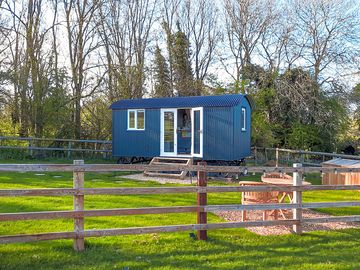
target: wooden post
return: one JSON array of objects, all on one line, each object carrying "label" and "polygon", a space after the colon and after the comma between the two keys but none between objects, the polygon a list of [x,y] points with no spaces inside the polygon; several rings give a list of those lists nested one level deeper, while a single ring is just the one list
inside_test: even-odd
[{"label": "wooden post", "polygon": [[303,150],[301,150],[300,159],[301,163],[304,163],[304,155]]},{"label": "wooden post", "polygon": [[289,166],[290,162],[290,152],[287,152],[287,166]]},{"label": "wooden post", "polygon": [[276,167],[278,167],[279,163],[279,150],[280,149],[276,148]]},{"label": "wooden post", "polygon": [[[101,146],[99,148],[103,150],[106,150],[106,145],[107,144],[103,143],[99,145]],[[107,152],[104,151],[102,155],[103,155],[103,159],[106,159],[107,157]]]},{"label": "wooden post", "polygon": [[68,144],[67,158],[71,159],[69,158],[71,158],[71,153],[72,143],[70,140]]},{"label": "wooden post", "polygon": [[[85,247],[84,246],[84,238],[83,234],[84,228],[84,217],[80,217],[78,218],[74,218],[74,230],[76,235],[73,246],[75,251],[83,251]],[[84,187],[84,172],[82,171],[74,171],[73,176],[73,185],[75,189],[85,188]],[[74,195],[74,209],[75,211],[79,211],[84,210],[84,195]],[[82,165],[84,164],[84,160],[74,160],[73,164],[76,165]]]},{"label": "wooden post", "polygon": [[33,148],[32,150],[33,144],[33,140],[30,136],[29,141],[28,147],[29,149],[29,156],[32,157],[33,157]]},{"label": "wooden post", "polygon": [[[197,186],[202,187],[206,187],[207,185],[207,177],[206,172],[202,171],[198,171],[197,174]],[[197,205],[200,206],[206,206],[207,204],[207,193],[203,193],[199,192],[197,194]],[[197,212],[197,223],[200,224],[207,224],[207,213],[199,210]],[[207,230],[198,230],[197,232],[197,236],[198,240],[207,240]],[[198,165],[206,166],[206,162],[198,162]]]},{"label": "wooden post", "polygon": [[[298,222],[297,224],[293,225],[293,232],[297,234],[301,234],[302,232],[301,224],[302,218],[302,209],[301,207],[297,209],[293,209],[293,219],[297,220]],[[297,172],[293,172],[293,186],[301,186],[302,184],[302,173]],[[292,200],[294,204],[298,204],[302,205],[302,192],[300,191],[293,191],[293,200]],[[303,164],[297,163],[296,163],[292,165],[295,168],[301,168]]]},{"label": "wooden post", "polygon": [[265,156],[265,164],[267,164],[268,160],[267,152],[267,148],[264,148]]},{"label": "wooden post", "polygon": [[255,166],[257,166],[257,148],[255,145],[254,150],[254,158]]}]

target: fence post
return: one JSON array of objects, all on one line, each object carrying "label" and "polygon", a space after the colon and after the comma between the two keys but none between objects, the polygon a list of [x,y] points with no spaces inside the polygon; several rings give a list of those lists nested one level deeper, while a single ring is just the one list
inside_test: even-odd
[{"label": "fence post", "polygon": [[[105,143],[104,143],[100,144],[100,145],[99,149],[106,150],[106,146]],[[103,155],[103,159],[106,159],[107,155],[107,152],[104,151],[102,155]]]},{"label": "fence post", "polygon": [[287,166],[289,166],[290,162],[290,152],[287,152]]},{"label": "fence post", "polygon": [[[74,230],[76,235],[75,237],[73,246],[75,251],[83,251],[85,247],[84,246],[84,238],[83,234],[84,228],[84,217],[77,217],[79,218],[74,218]],[[73,185],[74,189],[77,189],[84,188],[84,172],[82,171],[74,171],[73,174]],[[82,194],[76,194],[78,195],[74,195],[74,210],[76,211],[80,211],[84,210],[84,195]],[[84,160],[74,160],[73,163],[75,165],[82,165],[84,164]]]},{"label": "fence post", "polygon": [[30,137],[28,141],[29,142],[28,146],[29,150],[29,156],[32,157],[33,157],[33,148],[32,150],[33,144],[33,139]]},{"label": "fence post", "polygon": [[264,148],[265,159],[265,163],[266,165],[268,161],[267,148]]},{"label": "fence post", "polygon": [[71,158],[71,153],[72,143],[70,140],[68,143],[68,144],[67,158],[71,159],[69,158]]},{"label": "fence post", "polygon": [[[299,204],[301,208],[295,209],[293,209],[293,220],[297,220],[297,224],[293,224],[293,232],[297,234],[301,234],[302,232],[301,224],[302,218],[302,191],[293,191],[293,203],[295,204]],[[293,186],[301,186],[302,184],[302,173],[298,172],[294,172],[293,175]],[[303,164],[299,163],[294,163],[293,166],[295,168],[301,168]]]},{"label": "fence post", "polygon": [[278,167],[279,163],[279,150],[277,146],[276,151],[276,167]]},{"label": "fence post", "polygon": [[257,146],[255,146],[254,149],[254,158],[255,166],[257,166]]},{"label": "fence post", "polygon": [[[207,173],[204,171],[198,171],[197,174],[197,186],[200,187],[206,187],[207,185]],[[198,191],[197,196],[197,204],[199,208],[207,205],[207,192],[203,193]],[[207,213],[202,211],[198,208],[197,215],[197,224],[207,224]],[[207,240],[207,230],[198,230],[197,232],[197,236],[198,240]],[[198,162],[198,165],[206,166],[207,162]]]}]

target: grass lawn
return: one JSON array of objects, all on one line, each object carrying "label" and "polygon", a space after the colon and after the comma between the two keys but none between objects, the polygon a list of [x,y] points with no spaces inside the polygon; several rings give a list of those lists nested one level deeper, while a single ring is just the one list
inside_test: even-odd
[{"label": "grass lawn", "polygon": [[[360,229],[352,229],[330,232],[313,232],[302,235],[270,236],[259,236],[244,229],[210,230],[208,242],[196,241],[189,237],[189,232],[96,238],[86,238],[86,251],[79,253],[72,250],[72,240],[64,240],[0,245],[0,269],[272,269],[360,269]],[[85,209],[97,209],[130,207],[194,205],[196,201],[196,194],[171,194],[167,195],[103,196],[85,196]],[[195,223],[196,217],[195,213],[177,214],[86,218],[85,229],[115,228],[138,226],[148,226]],[[40,175],[33,173],[0,173],[0,189],[15,188],[39,188],[72,187],[72,173],[47,173]],[[0,212],[18,212],[72,209],[72,196],[66,197],[28,197],[0,198]],[[65,231],[71,231],[73,227],[72,220],[58,219],[60,220],[5,222],[0,223],[0,235]],[[127,180],[125,174],[117,173],[85,173],[85,187],[125,187],[164,186],[157,183]],[[353,191],[328,191],[324,192],[304,192],[304,201],[345,201],[358,200],[360,193]],[[239,202],[240,196],[236,193],[209,194],[209,204],[231,204]],[[336,209],[322,209],[322,211],[336,215],[360,214],[360,207]],[[318,185],[320,180],[316,175],[307,175],[306,180]],[[209,214],[209,222],[221,222],[220,218]],[[250,175],[242,180],[258,180],[260,175]],[[218,185],[218,181],[209,184]]]}]

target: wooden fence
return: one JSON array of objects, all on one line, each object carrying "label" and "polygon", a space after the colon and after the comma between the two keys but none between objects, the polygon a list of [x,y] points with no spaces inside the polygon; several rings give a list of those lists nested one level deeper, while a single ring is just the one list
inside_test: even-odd
[{"label": "wooden fence", "polygon": [[[303,219],[302,209],[311,208],[360,206],[360,201],[302,203],[302,192],[324,190],[360,190],[360,185],[353,185],[329,186],[323,185],[301,186],[302,173],[317,172],[360,172],[360,168],[334,168],[328,167],[324,168],[306,167],[248,167],[226,166],[207,166],[205,162],[197,165],[124,165],[100,164],[92,165],[86,164],[81,160],[77,160],[73,165],[55,164],[0,164],[0,172],[73,172],[73,188],[21,189],[0,189],[0,197],[9,196],[74,196],[74,210],[66,211],[54,211],[11,213],[0,213],[0,221],[36,220],[66,218],[74,219],[74,231],[0,236],[0,243],[26,242],[46,240],[65,239],[74,239],[74,249],[79,251],[84,250],[84,238],[121,235],[169,232],[196,230],[198,239],[207,240],[207,230],[217,229],[251,227],[258,226],[292,225],[295,233],[301,233],[301,226],[305,223],[322,223],[339,221],[346,222],[360,221],[360,215],[319,218],[311,218]],[[125,188],[84,188],[84,172],[93,172],[161,170],[171,171],[182,170],[186,167],[187,171],[198,171],[198,186],[174,187],[147,187]],[[197,193],[197,204],[193,206],[182,206],[130,208],[84,210],[84,203],[85,195],[173,194],[178,193]],[[184,213],[188,212],[197,212],[197,224],[162,226],[121,228],[89,230],[84,230],[84,217],[91,217],[176,213]],[[261,173],[270,172],[293,173],[294,186],[207,186],[207,172],[224,172],[249,173],[254,172]],[[207,194],[214,192],[244,192],[246,191],[255,191],[259,192],[270,191],[293,192],[295,202],[289,203],[246,205],[237,204],[233,205],[207,205]],[[207,213],[219,210],[274,210],[277,209],[291,209],[293,213],[293,219],[283,220],[250,221],[242,222],[207,223]]]},{"label": "wooden fence", "polygon": [[335,153],[318,152],[312,151],[297,150],[278,148],[270,148],[256,147],[252,147],[252,155],[250,159],[254,160],[255,165],[264,164],[268,163],[269,161],[273,161],[275,166],[279,166],[279,164],[289,165],[298,162],[310,166],[320,166],[322,162],[326,161],[333,158],[339,158],[360,160],[360,156],[354,155],[350,155]]},{"label": "wooden fence", "polygon": [[[18,137],[0,136],[0,149],[13,149],[26,151],[29,156],[34,156],[38,153],[48,153],[55,152],[60,153],[67,158],[73,158],[74,153],[82,153],[99,154],[104,158],[111,156],[112,148],[112,141],[102,140],[84,140],[62,139],[39,138],[25,137]],[[329,159],[336,157],[360,160],[360,156],[348,155],[333,153],[320,152],[297,150],[278,148],[268,148],[258,147],[254,146],[252,149],[251,157],[247,158],[254,161],[255,165],[266,164],[271,161],[273,161],[275,166],[282,164],[289,166],[293,163],[301,163],[305,165],[318,166],[323,162]]]},{"label": "wooden fence", "polygon": [[18,137],[0,136],[0,150],[3,149],[21,150],[27,153],[27,155],[32,157],[37,155],[40,153],[49,153],[53,152],[58,153],[67,158],[72,158],[74,153],[81,153],[99,154],[104,158],[111,156],[112,148],[112,142],[105,140],[85,140],[63,139],[59,139],[24,137]]}]

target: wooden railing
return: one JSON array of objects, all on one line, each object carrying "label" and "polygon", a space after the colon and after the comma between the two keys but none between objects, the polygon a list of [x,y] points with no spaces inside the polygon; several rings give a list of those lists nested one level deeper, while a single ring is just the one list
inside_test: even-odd
[{"label": "wooden railing", "polygon": [[105,140],[80,140],[68,139],[46,138],[20,137],[0,136],[0,149],[11,149],[22,150],[26,151],[29,156],[34,156],[36,151],[41,152],[63,152],[64,157],[71,158],[73,152],[78,153],[95,153],[102,154],[104,158],[112,152],[112,142]]},{"label": "wooden railing", "polygon": [[[62,139],[40,138],[26,137],[0,136],[0,149],[14,149],[27,151],[29,156],[33,156],[36,151],[51,153],[52,151],[62,153],[64,157],[71,158],[73,157],[73,153],[85,153],[100,154],[104,157],[110,156],[112,151],[112,141],[104,140],[84,140]],[[336,157],[360,160],[360,156],[335,153],[318,152],[278,148],[272,148],[256,147],[256,146],[251,149],[252,151],[250,159],[254,160],[255,165],[265,164],[271,160],[275,161],[275,165],[284,164],[288,165],[294,163],[299,162],[305,165],[319,166],[320,164],[328,159]]]},{"label": "wooden railing", "polygon": [[321,162],[327,161],[332,158],[339,158],[360,160],[360,155],[351,155],[336,153],[330,153],[313,151],[295,150],[291,149],[275,148],[268,148],[258,147],[254,146],[256,147],[252,147],[252,154],[251,159],[255,160],[254,161],[255,165],[261,164],[265,164],[271,160],[275,162],[274,166],[278,166],[280,164],[289,164],[299,162],[305,165],[316,166],[320,166]]},{"label": "wooden railing", "polygon": [[[360,221],[360,215],[317,218],[302,218],[302,208],[312,208],[360,206],[360,201],[302,203],[302,192],[326,190],[360,190],[360,185],[341,185],[337,186],[327,185],[301,185],[302,174],[312,172],[332,172],[336,173],[347,172],[351,173],[360,172],[360,168],[346,168],[284,167],[248,167],[226,166],[206,166],[205,162],[197,165],[123,165],[101,164],[92,165],[84,164],[82,160],[77,160],[73,165],[55,164],[0,164],[0,172],[73,172],[73,188],[21,189],[0,189],[0,197],[9,196],[74,196],[74,210],[13,213],[0,213],[0,221],[37,220],[67,218],[74,219],[74,231],[0,236],[0,243],[26,242],[46,240],[65,239],[74,239],[74,250],[84,250],[84,238],[93,237],[182,231],[197,230],[198,239],[207,240],[207,230],[214,229],[236,228],[260,226],[292,225],[294,233],[301,233],[301,226],[305,223],[348,222]],[[189,171],[198,171],[198,186],[172,187],[97,188],[84,188],[84,172],[134,171],[155,170],[173,171],[185,168]],[[197,205],[189,206],[128,208],[84,210],[84,201],[85,195],[105,195],[164,194],[170,194],[185,193],[198,193]],[[197,224],[143,227],[120,228],[89,230],[84,230],[84,217],[91,217],[174,213],[186,213],[189,212],[197,212]],[[240,173],[263,172],[270,172],[293,173],[293,186],[207,186],[207,172],[236,172]],[[207,205],[207,194],[214,192],[245,192],[254,191],[260,192],[269,191],[293,192],[295,202],[289,203],[243,205],[239,204],[231,205]],[[277,209],[292,209],[294,218],[285,220],[275,220],[217,223],[207,224],[207,213],[219,210],[274,210]]]}]

